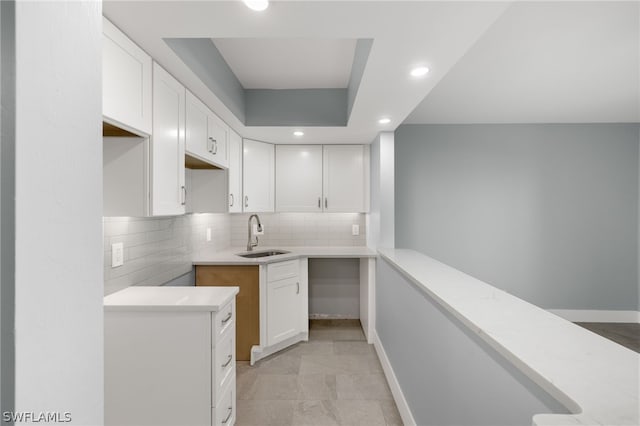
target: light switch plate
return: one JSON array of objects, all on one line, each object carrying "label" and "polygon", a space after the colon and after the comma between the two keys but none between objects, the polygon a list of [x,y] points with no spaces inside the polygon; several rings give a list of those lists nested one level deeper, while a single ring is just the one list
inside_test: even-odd
[{"label": "light switch plate", "polygon": [[353,224],[352,227],[352,235],[354,236],[358,236],[360,234],[359,231],[359,225],[355,224]]},{"label": "light switch plate", "polygon": [[207,242],[211,241],[211,228],[207,228],[206,231],[206,240]]},{"label": "light switch plate", "polygon": [[116,243],[112,244],[112,268],[119,267],[117,266],[122,266],[124,263],[124,251],[123,244],[121,241],[120,243]]}]

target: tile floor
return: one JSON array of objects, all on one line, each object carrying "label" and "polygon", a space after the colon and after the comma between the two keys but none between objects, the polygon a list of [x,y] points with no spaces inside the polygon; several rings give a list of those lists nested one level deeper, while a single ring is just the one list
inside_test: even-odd
[{"label": "tile floor", "polygon": [[630,349],[640,353],[640,324],[634,323],[575,323],[578,325]]},{"label": "tile floor", "polygon": [[312,320],[310,324],[310,341],[300,343],[261,361],[252,367],[246,362],[237,362],[237,426],[253,425],[266,426],[273,425],[290,425],[294,426],[313,425],[321,426],[338,425],[352,426],[403,425],[373,346],[366,343],[359,321],[347,320]]}]

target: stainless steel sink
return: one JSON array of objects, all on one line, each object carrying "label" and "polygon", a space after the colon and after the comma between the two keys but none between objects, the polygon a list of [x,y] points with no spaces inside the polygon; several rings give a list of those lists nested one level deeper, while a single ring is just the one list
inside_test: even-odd
[{"label": "stainless steel sink", "polygon": [[245,253],[241,253],[237,254],[238,256],[246,258],[259,258],[278,255],[290,253],[288,251],[276,250],[271,250],[269,251],[262,251]]}]

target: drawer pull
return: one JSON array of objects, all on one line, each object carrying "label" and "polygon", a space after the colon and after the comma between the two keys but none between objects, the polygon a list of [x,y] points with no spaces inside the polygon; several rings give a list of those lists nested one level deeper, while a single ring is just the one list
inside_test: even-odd
[{"label": "drawer pull", "polygon": [[221,321],[222,326],[223,325],[227,323],[232,317],[232,312],[229,312],[226,318]]},{"label": "drawer pull", "polygon": [[222,424],[226,424],[228,422],[232,415],[233,411],[233,407],[230,407],[228,408],[229,412],[227,416],[222,422]]},{"label": "drawer pull", "polygon": [[233,358],[232,355],[228,355],[228,358],[226,362],[221,365],[222,368],[226,368],[231,362]]},{"label": "drawer pull", "polygon": [[299,294],[300,292],[300,287],[299,282],[296,282],[297,290],[296,289],[296,294]]}]

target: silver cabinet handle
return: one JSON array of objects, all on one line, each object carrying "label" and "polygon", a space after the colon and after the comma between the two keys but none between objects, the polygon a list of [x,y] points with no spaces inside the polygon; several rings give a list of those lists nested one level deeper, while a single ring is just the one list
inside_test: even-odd
[{"label": "silver cabinet handle", "polygon": [[213,142],[214,142],[213,149],[213,154],[216,155],[217,153],[217,140],[214,139]]},{"label": "silver cabinet handle", "polygon": [[181,205],[185,205],[186,204],[186,200],[187,194],[186,187],[181,185],[182,195]]},{"label": "silver cabinet handle", "polygon": [[245,196],[245,207],[249,208],[247,207],[249,207],[248,202],[248,196]]},{"label": "silver cabinet handle", "polygon": [[227,361],[221,365],[222,368],[226,368],[231,362],[233,358],[231,354],[229,355],[228,356]]},{"label": "silver cabinet handle", "polygon": [[213,147],[214,139],[212,137],[208,137],[207,150],[208,152],[213,153]]},{"label": "silver cabinet handle", "polygon": [[232,317],[232,312],[229,312],[226,318],[221,321],[222,326],[223,325],[227,323]]},{"label": "silver cabinet handle", "polygon": [[233,411],[233,407],[230,407],[228,408],[229,412],[227,416],[222,422],[222,424],[226,424],[228,422],[232,415]]},{"label": "silver cabinet handle", "polygon": [[321,206],[321,197],[318,197],[318,207],[320,210]]},{"label": "silver cabinet handle", "polygon": [[234,195],[231,193],[229,194],[230,198],[230,207],[233,207],[234,205]]},{"label": "silver cabinet handle", "polygon": [[326,196],[325,199],[324,206],[326,210],[328,207],[328,199]]},{"label": "silver cabinet handle", "polygon": [[297,287],[296,294],[299,294],[300,290],[300,287],[299,282],[296,283]]}]

